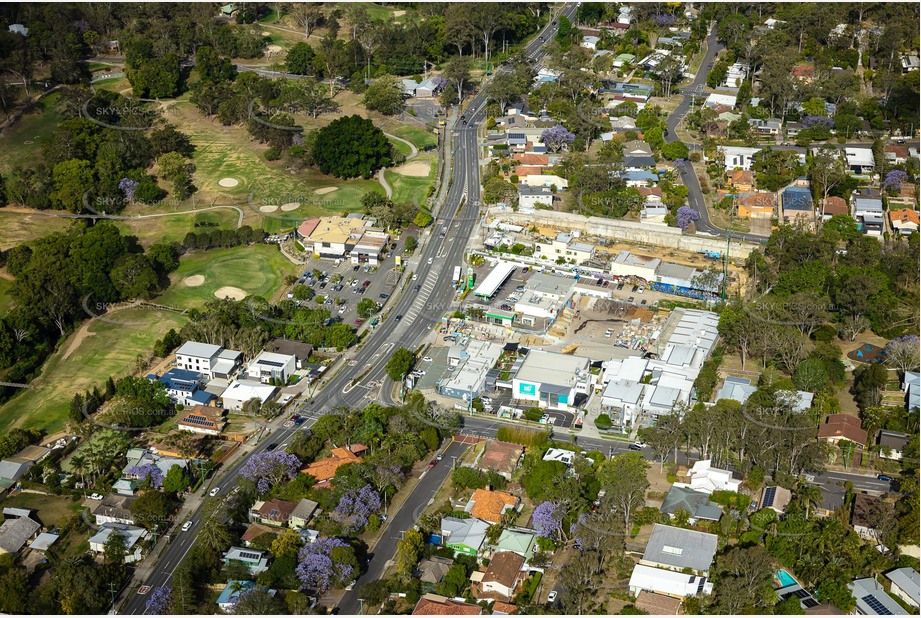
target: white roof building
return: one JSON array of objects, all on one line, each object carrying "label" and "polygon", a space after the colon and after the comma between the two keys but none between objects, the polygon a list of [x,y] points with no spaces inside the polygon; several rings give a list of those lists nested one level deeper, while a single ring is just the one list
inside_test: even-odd
[{"label": "white roof building", "polygon": [[555,461],[563,463],[568,467],[571,466],[575,459],[576,453],[568,450],[556,448],[549,448],[543,457],[543,461]]},{"label": "white roof building", "polygon": [[105,551],[105,545],[113,534],[119,534],[122,538],[126,550],[125,563],[132,563],[141,559],[141,549],[137,544],[148,537],[148,531],[144,528],[125,524],[109,522],[100,526],[96,534],[89,539],[89,543],[91,551],[101,553]]},{"label": "white roof building", "polygon": [[904,601],[913,607],[917,608],[921,607],[921,600],[919,600],[919,591],[921,591],[921,579],[919,579],[919,572],[911,567],[901,567],[888,572],[885,576],[891,581],[891,593]]},{"label": "white roof building", "polygon": [[265,404],[275,393],[278,387],[276,387],[249,380],[234,380],[221,395],[224,407],[228,409],[237,411],[242,410],[244,403],[252,399],[258,399],[261,405]]},{"label": "white roof building", "polygon": [[637,596],[641,591],[646,591],[682,599],[689,596],[706,595],[711,595],[713,586],[705,576],[691,575],[669,570],[639,564],[635,566],[629,582],[630,594]]},{"label": "white roof building", "polygon": [[711,459],[697,461],[688,473],[689,483],[675,483],[674,486],[689,488],[693,490],[708,494],[718,490],[737,492],[741,484],[741,480],[732,479],[732,471],[715,468],[711,466]]},{"label": "white roof building", "polygon": [[740,169],[746,171],[751,170],[751,166],[754,155],[762,149],[758,148],[738,147],[719,147],[718,149],[724,156],[724,169],[728,171],[736,169]]},{"label": "white roof building", "polygon": [[714,107],[718,105],[726,106],[733,109],[736,107],[737,97],[733,95],[720,94],[716,93],[710,93],[705,101],[704,106],[710,108]]}]

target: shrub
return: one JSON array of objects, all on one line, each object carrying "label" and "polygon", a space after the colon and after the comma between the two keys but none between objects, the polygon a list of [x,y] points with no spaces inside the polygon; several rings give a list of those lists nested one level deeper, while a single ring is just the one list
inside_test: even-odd
[{"label": "shrub", "polygon": [[611,418],[606,414],[600,414],[594,421],[597,428],[602,431],[611,429],[613,424]]}]

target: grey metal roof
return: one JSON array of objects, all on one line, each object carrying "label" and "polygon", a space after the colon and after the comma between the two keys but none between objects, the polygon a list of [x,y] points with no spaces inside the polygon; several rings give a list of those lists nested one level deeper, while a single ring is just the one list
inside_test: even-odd
[{"label": "grey metal roof", "polygon": [[659,524],[655,524],[642,560],[656,564],[667,565],[678,569],[689,568],[698,571],[707,571],[712,563],[717,547],[718,538],[716,535]]},{"label": "grey metal roof", "polygon": [[714,521],[719,521],[723,513],[722,508],[717,504],[709,500],[708,494],[690,489],[673,485],[669,490],[660,508],[661,512],[673,515],[679,510],[683,509],[693,518]]},{"label": "grey metal roof", "polygon": [[186,341],[176,352],[177,355],[185,355],[204,358],[211,358],[217,354],[221,349],[221,346],[198,342],[190,341]]},{"label": "grey metal roof", "polygon": [[921,580],[919,580],[919,572],[913,568],[907,567],[902,567],[886,573],[886,577],[905,592],[912,599],[916,605],[919,604],[919,591],[921,591]]},{"label": "grey metal roof", "polygon": [[0,527],[0,549],[8,553],[14,554],[20,551],[25,544],[41,527],[39,523],[27,517],[5,520]]},{"label": "grey metal roof", "polygon": [[874,578],[863,578],[851,582],[848,587],[856,601],[858,613],[865,615],[909,615],[892,597],[890,597],[879,583]]}]

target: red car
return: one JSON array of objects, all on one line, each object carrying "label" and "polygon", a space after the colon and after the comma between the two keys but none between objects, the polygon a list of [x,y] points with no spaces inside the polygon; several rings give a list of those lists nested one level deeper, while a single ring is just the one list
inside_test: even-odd
[{"label": "red car", "polygon": [[359,326],[364,323],[364,319],[359,319],[361,318],[354,320],[354,324],[357,326]]},{"label": "red car", "polygon": [[437,464],[437,460],[433,460],[429,462],[428,467],[430,468],[434,468]]}]

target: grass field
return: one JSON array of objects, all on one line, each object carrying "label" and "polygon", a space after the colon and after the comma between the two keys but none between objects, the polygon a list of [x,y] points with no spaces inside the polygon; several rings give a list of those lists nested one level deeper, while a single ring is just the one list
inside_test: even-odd
[{"label": "grass field", "polygon": [[403,124],[396,125],[392,124],[388,124],[383,128],[386,132],[406,140],[414,144],[420,150],[430,146],[435,146],[438,142],[436,134],[411,126]]},{"label": "grass field", "polygon": [[[215,229],[236,229],[238,218],[238,213],[230,209],[220,209],[191,214],[180,215],[133,221],[117,221],[116,223],[123,233],[136,236],[141,244],[146,247],[158,242],[181,242],[188,232],[195,232],[208,231]],[[137,214],[133,210],[125,212],[131,214]],[[138,207],[139,211],[145,207]]]},{"label": "grass field", "polygon": [[0,208],[0,250],[7,250],[12,247],[25,243],[58,231],[62,231],[69,227],[75,220],[66,218],[51,216],[39,213],[30,213],[14,212]]},{"label": "grass field", "polygon": [[418,205],[423,205],[427,197],[428,190],[434,181],[436,165],[433,157],[425,155],[412,160],[416,162],[431,162],[430,174],[426,177],[405,176],[391,171],[385,171],[386,180],[393,190],[392,201],[399,202],[410,201]]},{"label": "grass field", "polygon": [[[270,298],[281,287],[285,275],[297,273],[299,268],[284,257],[276,246],[262,245],[197,252],[183,257],[177,270],[171,276],[171,287],[154,301],[160,304],[180,308],[200,307],[206,302],[215,299],[214,292],[223,287],[238,287],[249,294]],[[205,279],[203,284],[197,287],[189,287],[183,283],[184,278],[201,274]]]},{"label": "grass field", "polygon": [[2,136],[3,147],[0,151],[0,171],[8,172],[17,165],[30,166],[41,162],[41,144],[63,118],[57,111],[58,93],[53,93],[40,101],[35,112],[22,118],[11,128],[3,131]]},{"label": "grass field", "polygon": [[48,529],[58,528],[74,514],[79,514],[83,507],[79,502],[73,502],[69,496],[62,496],[28,493],[19,493],[3,500],[3,507],[11,507],[31,509],[37,511],[37,516],[41,523]]},{"label": "grass field", "polygon": [[43,366],[41,375],[32,382],[33,388],[25,390],[0,407],[0,432],[16,427],[28,427],[47,430],[50,434],[61,429],[67,417],[70,402],[75,394],[93,386],[102,386],[109,376],[119,377],[133,373],[138,355],[150,355],[153,343],[171,328],[180,328],[188,318],[173,312],[134,308],[114,313],[110,319],[125,324],[130,322],[142,324],[132,326],[96,321],[89,326],[88,334],[68,358],[63,358],[73,342],[74,334],[64,342]]}]

